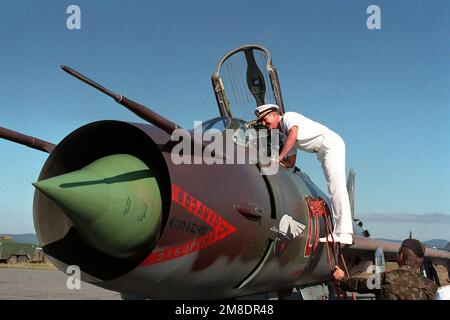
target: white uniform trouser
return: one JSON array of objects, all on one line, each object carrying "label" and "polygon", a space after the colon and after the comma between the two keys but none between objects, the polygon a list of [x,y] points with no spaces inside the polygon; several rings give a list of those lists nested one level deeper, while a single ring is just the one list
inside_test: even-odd
[{"label": "white uniform trouser", "polygon": [[329,195],[331,196],[333,209],[334,227],[334,232],[337,234],[353,234],[353,228],[349,197],[347,190],[346,183],[345,156],[345,143],[338,134],[331,133],[324,136],[323,146],[317,151],[317,157],[321,164],[327,182]]}]

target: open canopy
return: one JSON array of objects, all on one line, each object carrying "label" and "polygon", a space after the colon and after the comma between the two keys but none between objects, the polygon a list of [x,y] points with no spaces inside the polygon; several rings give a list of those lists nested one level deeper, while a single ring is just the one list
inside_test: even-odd
[{"label": "open canopy", "polygon": [[226,54],[219,62],[215,72],[212,77],[212,83],[221,116],[228,117],[239,118],[248,121],[255,119],[254,109],[258,106],[269,103],[277,104],[280,108],[281,113],[284,113],[284,109],[279,82],[276,70],[272,65],[271,53],[265,47],[258,45],[247,45],[235,49]]}]

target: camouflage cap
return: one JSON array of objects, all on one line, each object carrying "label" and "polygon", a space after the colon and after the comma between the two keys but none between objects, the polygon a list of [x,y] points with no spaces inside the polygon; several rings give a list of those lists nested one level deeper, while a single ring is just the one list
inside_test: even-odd
[{"label": "camouflage cap", "polygon": [[401,245],[401,247],[405,247],[409,249],[415,253],[418,258],[422,258],[424,256],[425,252],[425,247],[419,240],[410,238],[405,240],[404,240]]}]

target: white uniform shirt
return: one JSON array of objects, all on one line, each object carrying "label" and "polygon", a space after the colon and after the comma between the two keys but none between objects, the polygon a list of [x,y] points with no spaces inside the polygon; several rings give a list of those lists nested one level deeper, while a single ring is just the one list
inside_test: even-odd
[{"label": "white uniform shirt", "polygon": [[298,126],[297,141],[296,146],[300,149],[312,153],[317,152],[324,147],[324,141],[328,138],[333,138],[336,134],[325,126],[306,117],[296,112],[287,112],[282,116],[280,124],[282,130],[287,137],[290,129],[294,126]]}]

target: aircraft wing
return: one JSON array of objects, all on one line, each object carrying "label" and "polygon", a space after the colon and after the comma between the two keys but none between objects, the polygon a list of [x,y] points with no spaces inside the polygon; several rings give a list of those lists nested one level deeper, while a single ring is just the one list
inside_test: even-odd
[{"label": "aircraft wing", "polygon": [[[374,253],[377,248],[381,248],[384,253],[386,261],[396,261],[397,253],[399,249],[401,244],[395,242],[380,240],[358,236],[353,237],[355,243],[352,246],[344,248],[344,253],[352,256],[354,255],[362,257],[366,257],[369,259],[373,257]],[[426,248],[424,259],[426,262],[430,262],[436,265],[444,265],[450,271],[450,252],[442,250],[438,250]]]}]

